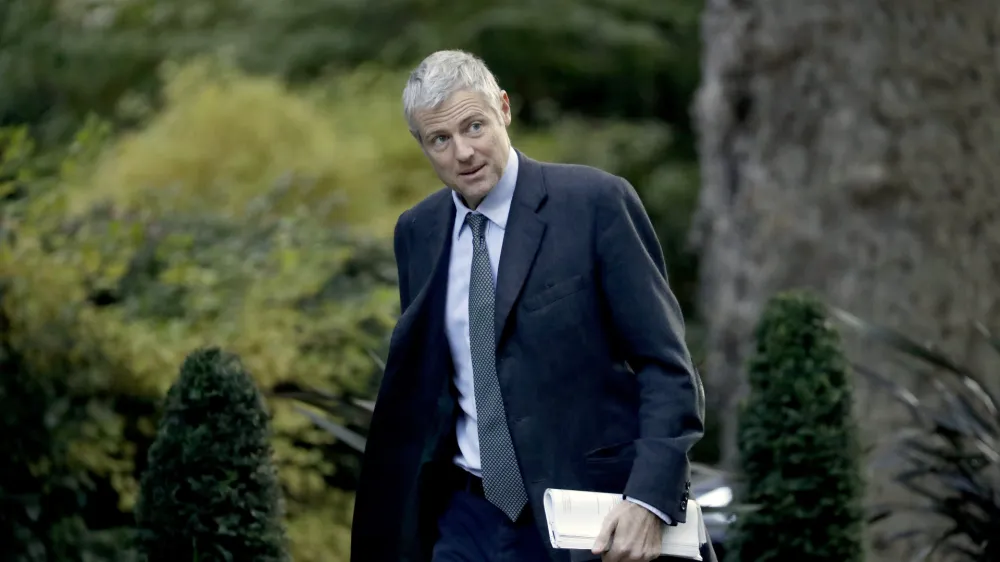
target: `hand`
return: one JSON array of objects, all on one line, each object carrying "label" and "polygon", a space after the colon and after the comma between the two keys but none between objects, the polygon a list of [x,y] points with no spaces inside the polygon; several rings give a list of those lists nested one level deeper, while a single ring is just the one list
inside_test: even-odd
[{"label": "hand", "polygon": [[621,501],[605,518],[602,529],[596,540],[592,550],[592,554],[602,554],[602,562],[648,562],[656,559],[661,553],[664,524],[655,514],[641,506],[629,501]]}]

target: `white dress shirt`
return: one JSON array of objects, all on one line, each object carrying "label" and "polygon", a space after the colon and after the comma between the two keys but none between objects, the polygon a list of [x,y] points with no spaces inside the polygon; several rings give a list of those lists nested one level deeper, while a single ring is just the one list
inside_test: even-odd
[{"label": "white dress shirt", "polygon": [[[473,249],[471,228],[465,222],[467,214],[471,213],[459,196],[452,191],[456,213],[450,259],[445,318],[447,335],[455,370],[455,383],[458,393],[458,403],[461,410],[456,427],[459,451],[455,459],[456,464],[477,476],[481,477],[481,469],[476,406],[469,334],[468,300]],[[511,146],[505,169],[498,183],[487,195],[476,210],[487,218],[485,237],[495,286],[506,226],[515,186],[518,168],[518,155]]]},{"label": "white dress shirt", "polygon": [[[476,407],[469,332],[468,302],[473,249],[471,228],[465,223],[466,215],[472,212],[453,190],[452,194],[456,213],[450,257],[445,316],[446,334],[454,364],[455,376],[454,382],[458,393],[458,404],[461,410],[456,425],[456,435],[459,450],[454,459],[455,464],[476,476],[481,477],[481,467]],[[507,164],[499,181],[483,200],[475,211],[488,218],[485,235],[495,288],[505,231],[516,183],[518,170],[518,155],[511,145],[509,152]],[[669,522],[669,518],[654,508],[637,500],[626,498],[656,513],[662,519]]]}]

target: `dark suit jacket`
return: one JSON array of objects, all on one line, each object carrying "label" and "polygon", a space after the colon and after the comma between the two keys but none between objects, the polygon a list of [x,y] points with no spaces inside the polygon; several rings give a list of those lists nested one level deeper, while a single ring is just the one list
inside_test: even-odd
[{"label": "dark suit jacket", "polygon": [[[512,436],[539,532],[546,536],[542,498],[547,487],[623,493],[654,506],[676,521],[683,521],[690,487],[688,451],[703,434],[704,393],[683,339],[682,313],[668,285],[662,251],[634,188],[623,179],[587,166],[538,163],[519,153],[519,171],[500,258],[496,298],[497,370]],[[433,194],[401,216],[394,231],[402,314],[392,335],[388,359],[371,426],[354,515],[351,559],[355,562],[424,562],[434,541],[435,522],[444,494],[440,470],[454,455],[454,426],[457,408],[451,381],[454,372],[444,328],[447,273],[455,211],[448,188]],[[553,561],[594,559],[585,552],[552,551]]]}]

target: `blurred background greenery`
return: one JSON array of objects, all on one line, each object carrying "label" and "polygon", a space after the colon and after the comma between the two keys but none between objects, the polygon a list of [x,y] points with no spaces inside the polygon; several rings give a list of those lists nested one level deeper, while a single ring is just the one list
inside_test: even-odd
[{"label": "blurred background greenery", "polygon": [[[482,55],[511,95],[515,111],[514,144],[536,159],[588,163],[625,176],[638,188],[660,235],[679,299],[692,318],[697,264],[684,243],[697,194],[698,176],[689,104],[698,82],[698,0],[658,3],[630,0],[458,3],[439,0],[299,0],[177,0],[167,3],[148,0],[8,0],[0,4],[0,318],[0,435],[10,468],[0,479],[0,559],[15,561],[133,560],[128,540],[141,475],[165,394],[186,354],[201,345],[218,345],[238,354],[265,392],[294,385],[346,396],[373,397],[398,303],[390,236],[398,212],[436,188],[438,182],[405,128],[399,99],[407,71],[421,58],[437,48],[465,48]],[[275,453],[287,506],[287,524],[295,561],[345,560],[357,455],[283,401],[273,402]]]}]

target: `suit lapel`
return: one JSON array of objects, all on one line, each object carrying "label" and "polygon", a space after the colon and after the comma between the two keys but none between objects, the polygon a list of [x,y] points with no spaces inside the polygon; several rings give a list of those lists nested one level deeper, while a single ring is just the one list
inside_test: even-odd
[{"label": "suit lapel", "polygon": [[[399,336],[408,335],[415,318],[423,314],[427,305],[436,299],[430,298],[434,290],[447,290],[435,286],[434,280],[440,279],[441,268],[447,269],[451,247],[449,234],[453,228],[455,213],[449,192],[446,188],[438,193],[438,199],[430,210],[415,218],[412,227],[417,238],[420,242],[409,262],[417,265],[411,272],[415,286],[420,288],[403,317],[398,321],[397,330]],[[443,309],[439,312],[443,315]]]},{"label": "suit lapel", "polygon": [[[424,284],[424,292],[436,276],[436,267],[446,267],[449,261],[453,228],[456,214],[449,191],[442,190],[442,201],[436,205],[434,211],[422,219],[428,224],[422,225],[426,230],[426,237],[423,245],[423,251],[427,253],[420,257],[421,276]],[[418,224],[417,228],[422,228]]]},{"label": "suit lapel", "polygon": [[546,226],[543,220],[538,216],[537,211],[545,199],[546,195],[540,164],[517,151],[519,162],[518,176],[505,232],[502,252],[499,264],[495,311],[495,326],[496,340],[499,347],[508,318],[534,262],[535,257],[543,237]]}]

